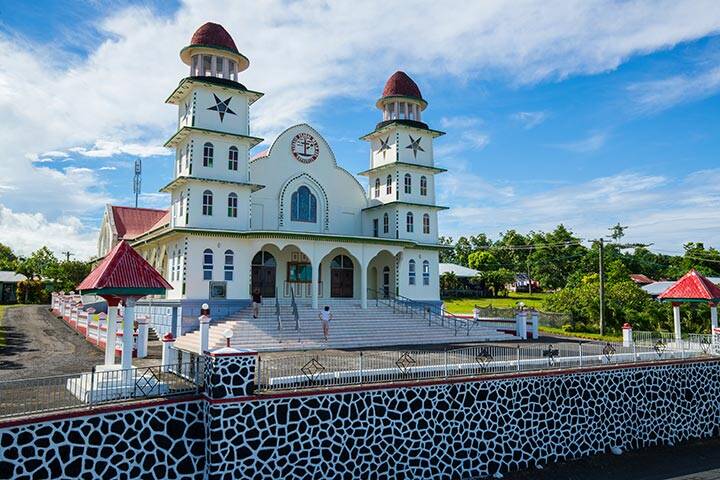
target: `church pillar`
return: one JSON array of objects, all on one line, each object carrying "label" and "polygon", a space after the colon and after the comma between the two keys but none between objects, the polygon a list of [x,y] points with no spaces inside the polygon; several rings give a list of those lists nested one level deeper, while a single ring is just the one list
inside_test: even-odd
[{"label": "church pillar", "polygon": [[311,260],[311,277],[312,309],[318,309],[318,291],[319,277],[320,261]]},{"label": "church pillar", "polygon": [[360,265],[360,281],[361,279],[360,285],[361,293],[360,291],[361,309],[367,309],[367,282],[368,266],[361,262]]},{"label": "church pillar", "polygon": [[106,366],[110,366],[114,365],[115,361],[116,334],[117,322],[117,301],[108,300],[108,309],[106,329],[105,363]]},{"label": "church pillar", "polygon": [[212,57],[211,55],[211,75],[214,77],[218,76],[217,75],[217,64],[216,62],[217,58],[214,54]]},{"label": "church pillar", "polygon": [[718,326],[718,317],[717,304],[715,303],[710,303],[709,306],[710,306],[711,322],[711,334],[715,332],[714,331]]},{"label": "church pillar", "polygon": [[674,336],[677,344],[679,345],[681,338],[681,324],[680,307],[680,303],[672,303],[674,324]]}]

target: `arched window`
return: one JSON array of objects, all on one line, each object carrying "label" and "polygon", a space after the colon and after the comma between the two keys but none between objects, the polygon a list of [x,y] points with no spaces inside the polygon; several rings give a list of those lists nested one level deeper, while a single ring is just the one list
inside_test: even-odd
[{"label": "arched window", "polygon": [[203,151],[203,166],[208,167],[212,167],[213,165],[214,147],[212,143],[208,142],[204,144]]},{"label": "arched window", "polygon": [[420,181],[420,195],[422,196],[426,196],[427,194],[427,179],[425,176],[421,176]]},{"label": "arched window", "polygon": [[429,234],[430,232],[430,217],[427,213],[423,215],[423,233],[425,234]]},{"label": "arched window", "polygon": [[412,181],[411,176],[409,173],[404,175],[404,191],[407,195],[412,193]]},{"label": "arched window", "polygon": [[228,217],[235,218],[237,217],[238,205],[238,199],[237,195],[233,192],[228,195]]},{"label": "arched window", "polygon": [[225,281],[233,281],[234,265],[234,255],[232,250],[226,250],[225,253],[224,276]]},{"label": "arched window", "polygon": [[414,220],[412,212],[408,212],[406,216],[406,231],[411,234],[414,230],[414,226],[413,224]]},{"label": "arched window", "polygon": [[315,195],[312,194],[309,188],[305,186],[300,186],[297,191],[292,194],[291,199],[291,221],[316,223],[317,211],[317,201]]},{"label": "arched window", "polygon": [[408,277],[409,285],[415,285],[416,283],[416,265],[415,260],[411,259],[409,262]]},{"label": "arched window", "polygon": [[336,255],[331,262],[331,269],[353,269],[354,265],[352,261],[348,256],[344,255]]},{"label": "arched window", "polygon": [[213,200],[213,193],[209,190],[205,190],[203,193],[203,202],[202,211],[203,215],[212,216]]},{"label": "arched window", "polygon": [[203,280],[212,280],[213,264],[213,253],[211,249],[205,249],[203,255]]},{"label": "arched window", "polygon": [[422,269],[423,285],[427,285],[426,286],[430,284],[430,265],[428,260],[424,260],[423,262]]},{"label": "arched window", "polygon": [[259,251],[253,258],[251,265],[255,266],[276,267],[276,262],[274,256],[270,253],[265,251]]},{"label": "arched window", "polygon": [[378,178],[375,179],[374,190],[374,197],[377,198],[380,196],[380,179]]},{"label": "arched window", "polygon": [[392,177],[391,175],[387,175],[386,180],[386,194],[391,194],[392,192]]},{"label": "arched window", "polygon": [[185,198],[183,193],[180,194],[179,209],[179,216],[181,219],[184,215],[184,208]]},{"label": "arched window", "polygon": [[387,234],[388,232],[389,234],[389,217],[388,213],[385,213],[383,217],[383,233]]},{"label": "arched window", "polygon": [[234,146],[230,146],[228,153],[228,170],[238,171],[238,149]]}]

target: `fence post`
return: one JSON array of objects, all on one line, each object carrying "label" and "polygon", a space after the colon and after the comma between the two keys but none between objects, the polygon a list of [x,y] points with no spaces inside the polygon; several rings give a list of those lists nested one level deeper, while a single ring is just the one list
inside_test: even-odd
[{"label": "fence post", "polygon": [[448,376],[448,352],[447,347],[444,352],[444,362],[445,378],[449,377]]},{"label": "fence post", "polygon": [[583,365],[583,351],[582,347],[583,343],[581,342],[579,342],[579,362],[579,366],[582,367]]},{"label": "fence post", "polygon": [[359,383],[362,384],[363,382],[363,367],[364,369],[363,360],[363,353],[364,352],[360,351],[359,356]]},{"label": "fence post", "polygon": [[516,347],[516,357],[517,369],[518,373],[521,369],[520,358],[520,347],[519,343]]},{"label": "fence post", "polygon": [[93,395],[95,383],[96,367],[97,366],[93,366],[92,368],[91,375],[91,384],[89,394],[89,408],[92,408],[94,400]]},{"label": "fence post", "polygon": [[638,360],[636,349],[636,346],[634,342],[632,344],[633,357],[633,361],[635,364]]}]

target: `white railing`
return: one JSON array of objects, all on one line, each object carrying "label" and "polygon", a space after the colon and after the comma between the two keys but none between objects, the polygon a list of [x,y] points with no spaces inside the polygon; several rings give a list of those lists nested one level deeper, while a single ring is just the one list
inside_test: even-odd
[{"label": "white railing", "polygon": [[720,355],[720,338],[713,338],[713,335],[707,334],[682,334],[682,339],[676,339],[674,334],[669,332],[632,331],[632,342],[639,346],[665,348],[669,346],[674,349],[692,352],[701,352],[707,354]]},{"label": "white railing", "polygon": [[399,381],[411,381],[423,379],[511,372],[536,371],[634,363],[644,363],[670,359],[682,359],[708,355],[713,353],[699,349],[684,348],[685,344],[677,348],[671,343],[656,343],[651,346],[636,345],[626,346],[616,343],[581,343],[561,342],[554,344],[529,344],[503,345],[489,344],[442,351],[420,351],[416,350],[398,351],[332,352],[299,352],[285,356],[261,357],[259,361],[259,376],[258,385],[261,390],[295,389]]}]

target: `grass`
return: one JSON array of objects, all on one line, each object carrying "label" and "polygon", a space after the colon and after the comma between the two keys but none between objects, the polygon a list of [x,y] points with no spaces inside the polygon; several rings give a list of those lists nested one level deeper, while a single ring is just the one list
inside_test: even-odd
[{"label": "grass", "polygon": [[601,335],[598,333],[572,332],[565,331],[561,328],[553,327],[540,326],[539,329],[541,332],[561,336],[591,340],[609,342],[622,342],[622,336],[606,335]]},{"label": "grass", "polygon": [[516,306],[517,302],[523,301],[526,306],[541,309],[543,301],[549,294],[547,293],[535,293],[531,294],[510,292],[508,297],[490,298],[486,297],[480,298],[452,298],[444,299],[445,307],[448,312],[458,314],[471,314],[475,305],[483,307],[491,306],[499,308],[512,308]]}]

